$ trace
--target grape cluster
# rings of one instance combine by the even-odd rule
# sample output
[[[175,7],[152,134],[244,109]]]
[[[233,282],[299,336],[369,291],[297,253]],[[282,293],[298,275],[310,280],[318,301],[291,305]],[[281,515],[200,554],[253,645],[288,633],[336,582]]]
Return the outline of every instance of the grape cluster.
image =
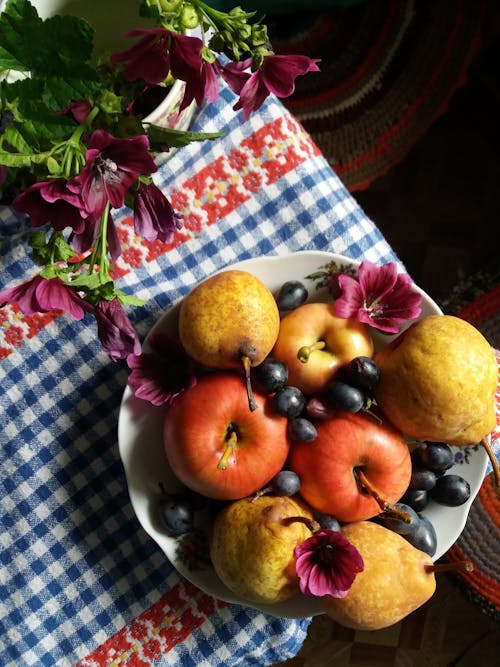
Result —
[[[428,505],[430,499],[442,505],[454,507],[464,504],[470,497],[470,485],[462,476],[446,472],[454,465],[454,458],[452,449],[447,443],[437,442],[427,442],[412,451],[412,473],[408,489],[401,500],[419,513]]]
[[[288,419],[288,433],[290,438],[296,441],[309,442],[317,438],[317,432],[313,423],[304,416],[306,405],[306,398],[302,391],[296,387],[286,384],[288,379],[288,371],[286,363],[268,356],[263,362],[254,369],[254,378],[265,393],[273,395],[273,402],[275,411]]]

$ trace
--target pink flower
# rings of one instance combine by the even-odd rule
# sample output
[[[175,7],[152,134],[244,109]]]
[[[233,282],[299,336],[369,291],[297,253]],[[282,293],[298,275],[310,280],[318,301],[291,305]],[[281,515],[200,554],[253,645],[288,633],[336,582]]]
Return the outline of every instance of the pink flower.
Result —
[[[81,320],[87,312],[92,310],[92,306],[83,300],[74,289],[67,285],[58,276],[48,280],[38,275],[32,279],[12,288],[0,292],[0,303],[15,302],[24,314],[29,315],[36,313],[43,313],[55,310],[60,310],[66,312],[75,320]]]
[[[336,598],[341,598],[346,596],[357,574],[365,569],[361,555],[354,545],[350,542],[338,531],[324,529],[317,532],[294,549],[294,555],[296,559],[296,571],[299,578],[299,585],[302,593],[317,596],[329,595]]]
[[[239,101],[234,105],[234,110],[243,109],[243,120],[247,119],[252,111],[258,110],[270,93],[280,98],[289,97],[295,91],[295,79],[300,75],[319,70],[317,65],[318,59],[312,59],[302,55],[291,56],[279,55],[264,56],[263,62],[260,68],[251,73],[246,71],[251,65],[253,59],[230,63],[225,66],[219,66],[219,71],[233,92],[239,96]]]
[[[137,335],[124,310],[117,298],[110,300],[101,299],[95,307],[94,314],[97,322],[98,336],[101,342],[103,348],[114,361],[127,357],[131,354],[136,355],[140,354],[141,348],[140,342]]]
[[[355,318],[385,333],[398,333],[401,324],[420,315],[421,309],[422,296],[414,290],[411,278],[406,274],[399,274],[395,262],[379,266],[365,260],[359,266],[357,279],[345,274],[338,275],[338,279],[341,295],[335,302],[335,310],[337,315],[344,318]]]
[[[165,80],[170,70],[170,58],[168,49],[171,33],[164,28],[157,28],[153,29],[138,29],[125,33],[126,37],[144,36],[134,46],[111,56],[112,64],[127,63],[123,72],[124,79],[129,82],[141,79],[152,84],[160,83]]]
[[[67,180],[60,178],[38,182],[30,186],[15,198],[12,206],[17,210],[29,215],[31,223],[34,227],[39,227],[49,223],[58,231],[62,231],[70,226],[74,232],[79,233],[83,231],[88,214],[79,193],[70,189]]]
[[[134,208],[134,229],[137,234],[148,241],[153,241],[157,239],[167,243],[171,241],[175,230],[180,229],[182,225],[181,220],[182,216],[175,213],[171,204],[159,188],[154,183],[146,184],[142,183],[139,187],[135,195]]]
[[[157,167],[149,152],[149,141],[145,135],[141,135],[123,139],[117,139],[112,135],[102,130],[95,130],[90,138],[86,155],[86,163],[79,175],[72,179],[68,185],[69,189],[78,194],[85,203],[87,213],[95,220],[101,216],[108,201],[114,209],[123,206],[127,190],[137,179],[139,175],[152,173],[156,171]]]
[[[143,353],[138,356],[134,355],[127,356],[127,363],[132,371],[128,381],[135,396],[141,399],[146,400],[157,406],[170,403],[180,394],[196,384],[193,363],[178,340],[171,337],[165,333],[160,333],[149,337],[151,352]]]

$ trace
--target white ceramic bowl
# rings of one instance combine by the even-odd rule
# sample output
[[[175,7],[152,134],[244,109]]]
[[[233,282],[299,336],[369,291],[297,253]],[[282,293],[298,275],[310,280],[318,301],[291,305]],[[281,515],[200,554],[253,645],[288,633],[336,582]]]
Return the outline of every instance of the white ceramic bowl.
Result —
[[[158,521],[157,510],[161,495],[159,487],[160,482],[170,491],[178,490],[180,486],[170,470],[163,450],[162,427],[165,409],[135,398],[127,386],[124,393],[119,418],[118,436],[120,453],[126,474],[131,501],[138,518],[144,529],[156,542],[179,572],[187,579],[204,591],[219,599],[257,608],[266,613],[277,616],[301,618],[323,613],[316,598],[299,594],[284,602],[271,605],[250,603],[241,599],[225,587],[211,567],[191,570],[179,556],[178,549],[179,541],[166,535]],[[238,263],[230,267],[246,270],[257,276],[275,293],[286,280],[301,279],[309,288],[309,301],[330,301],[326,288],[316,290],[315,283],[305,278],[333,260],[339,265],[358,266],[357,262],[341,256],[323,252],[305,251],[289,255],[258,258]],[[432,521],[436,530],[438,541],[435,560],[445,553],[456,540],[462,531],[472,502],[478,492],[486,470],[487,459],[484,449],[469,450],[468,463],[457,464],[449,471],[462,475],[471,485],[471,496],[463,506],[453,508],[442,506],[431,501],[423,513]],[[160,319],[151,332],[176,329],[178,303]],[[414,288],[422,294],[423,300],[421,317],[442,312],[435,302],[419,288]],[[373,336],[376,349],[388,343],[393,338],[374,331]],[[203,514],[199,520],[200,527],[206,524],[207,517]]]

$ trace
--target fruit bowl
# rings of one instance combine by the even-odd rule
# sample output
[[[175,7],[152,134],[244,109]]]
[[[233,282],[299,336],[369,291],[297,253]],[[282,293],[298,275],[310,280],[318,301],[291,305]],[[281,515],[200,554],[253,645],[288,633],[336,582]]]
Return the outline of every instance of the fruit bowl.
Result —
[[[304,618],[324,613],[317,598],[298,594],[289,600],[271,605],[254,603],[241,599],[224,586],[209,564],[186,559],[186,548],[180,549],[182,538],[173,538],[166,534],[159,521],[158,508],[162,493],[161,487],[168,492],[174,493],[182,487],[169,468],[164,452],[162,435],[165,406],[158,407],[134,397],[128,385],[122,399],[118,428],[119,450],[126,474],[131,503],[143,528],[155,541],[179,573],[203,591],[219,599],[256,608],[268,614],[280,617]],[[291,255],[273,256],[251,259],[226,267],[248,271],[264,282],[274,294],[287,280],[301,280],[309,290],[309,301],[331,301],[326,287],[321,287],[318,280],[306,277],[322,271],[324,267],[334,262],[343,270],[357,267],[359,263],[346,257],[325,252],[303,251]],[[433,523],[437,536],[437,549],[433,559],[439,559],[458,538],[464,527],[471,503],[478,492],[486,471],[487,457],[484,448],[468,448],[466,457],[457,457],[457,463],[448,471],[460,475],[469,482],[471,492],[468,501],[459,507],[447,507],[431,501],[422,513]],[[176,303],[153,327],[149,335],[160,331],[175,332],[179,307]],[[421,317],[442,313],[436,303],[419,288],[414,288],[423,296]],[[379,349],[390,342],[394,337],[371,329],[375,350]],[[211,517],[208,513],[200,512],[196,524],[205,528]]]

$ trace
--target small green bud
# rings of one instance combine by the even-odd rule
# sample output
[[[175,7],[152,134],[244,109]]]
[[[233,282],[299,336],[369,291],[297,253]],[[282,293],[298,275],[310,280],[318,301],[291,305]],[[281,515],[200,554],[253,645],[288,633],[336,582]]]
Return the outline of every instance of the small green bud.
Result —
[[[252,44],[256,46],[268,43],[267,26],[260,24],[254,24],[251,28],[251,38],[250,40]]]
[[[54,175],[60,172],[60,166],[56,159],[51,156],[49,156],[46,162],[47,168],[50,174]]]
[[[180,16],[180,22],[182,26],[186,29],[193,29],[199,25],[199,18],[196,9],[193,5],[186,4],[182,9]]]
[[[183,0],[158,0],[160,6],[163,11],[167,13],[172,13],[176,11],[181,5]]]

